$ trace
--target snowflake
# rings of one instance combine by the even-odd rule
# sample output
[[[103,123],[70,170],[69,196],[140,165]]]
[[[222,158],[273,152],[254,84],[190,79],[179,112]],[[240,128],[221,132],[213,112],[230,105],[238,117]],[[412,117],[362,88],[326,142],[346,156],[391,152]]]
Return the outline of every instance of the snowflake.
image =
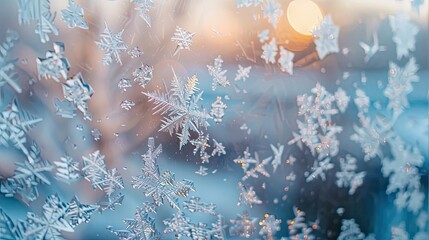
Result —
[[[186,217],[182,211],[179,211],[174,214],[172,218],[163,220],[164,225],[166,225],[166,229],[165,227],[164,232],[166,234],[175,232],[176,234],[176,238],[180,238],[181,236],[185,236],[189,237],[190,235],[190,231],[191,227],[190,220],[188,217]]]
[[[153,218],[150,217],[148,213],[142,208],[137,208],[136,210],[134,219],[123,219],[124,222],[127,226],[125,230],[116,230],[108,229],[110,230],[122,240],[133,240],[131,239],[140,240],[144,240],[155,239],[153,238],[156,234],[155,223]]]
[[[72,118],[76,115],[75,110],[76,112],[76,107],[70,101],[63,99],[65,100],[59,100],[58,98],[54,98],[54,105],[56,113],[56,115],[58,115],[64,118],[68,118],[70,119]]]
[[[108,27],[106,22],[104,31],[100,35],[101,39],[98,43],[96,40],[97,47],[98,45],[105,53],[104,57],[103,58],[103,64],[105,65],[109,65],[112,63],[113,59],[118,63],[122,64],[120,57],[120,53],[126,50],[126,46],[122,39],[122,35],[124,30],[118,33],[113,33]]]
[[[122,101],[120,105],[122,109],[124,109],[128,111],[129,110],[136,105],[135,104],[133,101],[127,100],[123,100],[125,101]]]
[[[211,234],[213,239],[222,240],[226,240],[226,235],[224,230],[226,227],[223,222],[222,217],[222,215],[217,215],[217,220],[216,222],[211,224],[212,228],[210,231],[210,235]]]
[[[416,42],[415,38],[418,32],[419,32],[419,28],[415,24],[411,23],[409,16],[403,13],[400,13],[394,16],[389,16],[389,21],[394,35],[392,39],[396,45],[397,59],[401,59],[403,57],[408,57],[410,52],[415,50],[415,42]]]
[[[83,8],[78,5],[75,4],[73,0],[68,0],[68,5],[67,9],[65,9],[61,10],[62,16],[63,21],[66,22],[69,28],[73,28],[78,27],[84,29],[88,29],[88,25],[84,18],[83,19],[84,13],[84,12]]]
[[[144,88],[152,79],[153,77],[153,67],[149,65],[145,64],[142,64],[141,67],[137,68],[132,74],[134,78],[134,82],[138,82],[138,84]]]
[[[276,61],[277,52],[278,50],[276,40],[274,37],[270,42],[271,43],[267,43],[262,46],[263,54],[262,52],[261,58],[265,60],[266,64],[271,63],[275,63]]]
[[[47,51],[45,58],[36,58],[38,74],[39,79],[43,78],[51,78],[58,82],[60,81],[59,78],[67,79],[67,74],[70,69],[70,65],[68,59],[64,57],[64,50],[65,48],[63,43],[59,42],[54,42],[53,45],[54,51]]]
[[[242,237],[249,238],[256,232],[258,224],[258,218],[250,217],[249,213],[245,211],[240,215],[237,216],[235,220],[230,220],[231,224],[232,224],[229,229],[230,235],[233,236],[237,236]]]
[[[368,238],[365,238],[365,234],[361,232],[361,231],[358,224],[356,223],[354,219],[343,219],[342,221],[341,232],[338,238],[338,240],[363,240],[370,239],[368,235]]]
[[[215,209],[216,207],[216,205],[212,203],[206,203],[200,202],[200,198],[198,197],[194,197],[194,196],[188,201],[184,201],[183,204],[183,208],[188,210],[193,213],[199,212],[202,213],[207,213],[211,215],[216,215]]]
[[[305,172],[306,180],[306,182],[309,182],[317,178],[319,175],[323,182],[324,180],[325,182],[326,178],[325,172],[328,170],[332,169],[334,166],[335,165],[330,162],[330,158],[329,157],[324,159],[317,161],[316,160],[311,168],[311,173],[309,172]]]
[[[259,234],[262,236],[266,236],[266,239],[272,240],[275,239],[275,236],[277,232],[281,230],[280,226],[279,226],[282,221],[280,219],[276,219],[274,215],[271,215],[265,214],[265,218],[260,221],[259,224],[261,227]]]
[[[97,128],[95,128],[91,130],[91,134],[93,137],[95,141],[101,140],[100,139],[102,135],[99,129]]]
[[[131,88],[132,86],[132,84],[130,80],[131,79],[124,78],[120,79],[120,80],[118,84],[118,88],[121,89],[121,92],[126,92],[127,90],[127,88]]]
[[[244,157],[239,156],[238,158],[233,160],[233,161],[241,166],[245,174],[242,178],[242,182],[248,179],[249,177],[258,178],[258,173],[266,177],[269,177],[270,175],[265,169],[265,165],[266,165],[271,161],[271,157],[266,158],[261,161],[259,160],[259,156],[257,152],[255,152],[255,158],[251,158],[251,156],[247,148],[244,152]],[[252,168],[251,167],[250,169],[251,165],[253,165]]]
[[[48,42],[49,38],[48,34],[53,33],[54,35],[58,35],[58,30],[54,24],[56,13],[51,13],[50,8],[50,4],[49,0],[18,0],[19,10],[19,25],[26,24],[30,24],[31,21],[36,21],[36,26],[35,33],[38,34],[42,43]]]
[[[277,172],[276,171],[279,165],[281,165],[282,161],[282,156],[284,149],[284,145],[280,145],[279,143],[277,148],[273,145],[271,144],[270,146],[274,154],[273,159],[271,163],[273,167],[273,172]]]
[[[305,221],[305,212],[304,212],[300,210],[295,207],[293,207],[294,216],[295,216],[292,220],[288,220],[288,224],[289,234],[291,240],[299,240],[303,239],[310,240],[314,240],[316,239],[314,235],[312,235],[313,228],[317,229],[317,225],[316,223],[311,227],[309,227]]]
[[[207,173],[208,168],[201,166],[200,165],[199,170],[198,169],[195,173],[201,176],[205,176],[209,173]]]
[[[97,210],[99,206],[98,205],[94,205],[82,204],[76,196],[75,195],[70,203],[69,203],[67,211],[67,220],[68,218],[71,225],[71,226],[76,227],[76,226],[81,224],[82,223],[88,223],[90,220],[92,214]]]
[[[217,95],[216,101],[211,104],[211,108],[210,115],[212,116],[215,123],[220,124],[224,115],[224,111],[227,107],[227,105],[226,104],[222,102],[222,97],[218,96]]]
[[[140,50],[137,46],[133,48],[127,52],[131,57],[131,58],[135,59],[133,58],[138,58],[142,56],[145,53],[141,50]]]
[[[108,201],[101,200],[97,202],[97,205],[99,205],[99,211],[102,212],[108,209],[113,210],[115,210],[116,206],[122,204],[124,197],[125,196],[121,193],[119,193],[115,195],[108,195]]]
[[[350,187],[349,191],[349,195],[353,195],[358,187],[362,185],[363,184],[363,180],[366,174],[365,172],[361,172],[357,173],[355,172],[357,168],[356,162],[356,158],[352,157],[351,155],[347,154],[345,160],[344,158],[340,158],[340,163],[341,171],[336,172],[336,176],[337,178],[336,183],[338,187]]]
[[[354,129],[355,133],[353,133],[350,137],[351,140],[360,143],[362,149],[365,155],[363,160],[367,161],[377,156],[381,156],[382,154],[380,146],[384,141],[384,135],[385,131],[382,126],[380,121],[372,121],[368,118],[363,116],[359,119],[362,125],[361,127],[354,125]]]
[[[14,71],[17,59],[10,60],[8,59],[10,52],[14,46],[16,41],[20,38],[17,32],[9,30],[7,29],[5,42],[0,45],[0,87],[6,83],[17,92],[21,94],[22,90],[21,87],[16,83],[17,75]]]
[[[225,148],[226,147],[222,145],[224,144],[218,142],[214,139],[212,139],[214,145],[213,146],[214,148],[211,154],[211,156],[213,156],[217,155],[218,157],[222,155],[225,155],[226,153]]]
[[[239,181],[238,186],[240,190],[239,200],[237,204],[238,206],[242,205],[246,205],[252,208],[253,204],[262,204],[262,202],[258,197],[253,189],[253,186],[248,187],[248,188],[245,186],[240,182]]]
[[[390,68],[389,72],[388,83],[384,91],[384,95],[389,98],[389,102],[387,108],[393,110],[393,119],[396,119],[403,111],[403,109],[409,107],[409,103],[407,97],[413,90],[412,82],[419,82],[419,77],[415,74],[418,70],[418,66],[417,66],[414,58],[411,58],[404,68],[400,68],[394,63],[390,62],[389,64]]]
[[[81,73],[77,73],[77,74],[67,80],[63,87],[63,93],[66,99],[74,104],[84,115],[84,119],[89,119],[90,121],[92,117],[88,109],[87,101],[90,99],[94,92],[91,86],[85,82]]]
[[[225,75],[227,71],[222,68],[223,61],[220,55],[218,57],[214,59],[214,65],[207,65],[208,71],[209,71],[209,75],[213,77],[212,89],[213,91],[216,90],[217,86],[227,87],[231,84]]]
[[[153,101],[155,105],[154,109],[156,113],[164,114],[168,113],[168,117],[164,117],[161,127],[159,131],[167,131],[171,134],[175,131],[180,141],[180,150],[190,139],[190,131],[193,131],[199,134],[201,133],[201,127],[207,128],[209,125],[208,121],[211,117],[205,110],[205,109],[198,106],[199,102],[202,98],[203,92],[198,90],[198,80],[196,76],[191,77],[184,83],[177,77],[173,70],[174,77],[172,82],[170,91],[166,90],[167,93],[161,93],[158,91],[150,93],[144,93],[149,99],[149,101]]]
[[[237,8],[248,7],[253,6],[257,6],[262,3],[263,0],[237,0]]]
[[[191,144],[195,147],[193,151],[194,155],[199,151],[201,157],[205,155],[206,149],[207,148],[211,146],[208,143],[209,139],[209,135],[208,134],[204,136],[204,134],[205,133],[201,132],[198,138],[190,141]]]
[[[186,31],[180,27],[178,26],[177,25],[176,30],[171,40],[177,44],[177,46],[173,55],[174,57],[180,50],[185,49],[190,50],[190,47],[192,43],[192,38],[194,37],[195,33],[193,33]]]
[[[270,30],[266,29],[264,30],[258,34],[258,38],[261,43],[262,43],[268,40],[269,38],[269,31]]]
[[[291,75],[293,75],[293,59],[295,55],[293,52],[288,51],[281,46],[280,47],[280,57],[278,60],[279,65],[280,63],[280,67],[281,71],[286,72]]]
[[[153,9],[153,0],[129,0],[132,2],[138,3],[138,7],[134,8],[139,11],[139,14],[142,19],[143,17],[143,19],[150,28],[151,26],[151,19],[149,15],[149,11],[152,7]]]
[[[404,224],[402,223],[398,226],[392,226],[391,231],[391,239],[394,240],[409,240],[410,238],[408,233],[404,228]]]
[[[178,196],[187,197],[190,191],[195,191],[194,187],[192,182],[188,180],[176,181],[174,174],[169,171],[166,171],[160,175],[159,167],[156,161],[156,159],[162,151],[162,147],[160,144],[156,149],[155,147],[154,138],[148,138],[148,151],[142,157],[144,162],[144,166],[142,169],[143,174],[136,177],[132,176],[132,188],[143,189],[146,197],[151,196],[155,204],[158,206],[162,205],[165,200],[169,203],[170,206],[179,209],[178,200]]]
[[[320,21],[319,25],[315,27],[312,31],[314,37],[314,41],[316,46],[316,49],[320,59],[324,59],[327,55],[331,53],[335,53],[339,52],[338,39],[339,31],[339,27],[333,24],[332,20],[330,15],[327,15],[324,19]]]
[[[343,113],[346,111],[348,104],[350,100],[350,98],[347,94],[342,88],[338,88],[334,95],[338,108],[341,113]]]
[[[377,53],[382,51],[386,51],[386,47],[385,46],[381,46],[379,45],[377,33],[374,32],[373,35],[373,43],[371,46],[363,42],[359,42],[360,47],[364,50],[365,54],[364,60],[366,63]]]
[[[369,98],[364,91],[358,88],[357,90],[356,88],[356,95],[354,99],[354,102],[355,104],[358,108],[359,112],[363,113],[367,113],[369,108],[370,103],[370,99]]]
[[[106,194],[110,196],[115,192],[117,188],[123,189],[124,187],[122,176],[118,174],[116,168],[111,169],[107,169],[104,159],[104,155],[101,155],[98,150],[92,153],[87,157],[83,156],[83,166],[82,171],[84,174],[85,179],[89,181],[94,189],[99,188],[97,189],[103,190]]]
[[[418,168],[423,166],[424,159],[417,148],[406,145],[399,137],[395,137],[389,140],[393,157],[393,160],[385,159],[382,160],[382,172],[384,177],[389,177],[389,184],[386,191],[387,195],[396,192],[395,206],[400,210],[406,207],[415,214],[422,208],[425,196],[423,192],[420,191],[421,183],[420,176]]]
[[[274,0],[268,0],[263,3],[262,8],[264,17],[268,19],[268,22],[270,22],[274,28],[275,28],[280,18],[283,14],[283,12],[281,8],[281,5]]]
[[[15,224],[9,216],[0,208],[0,230],[3,239],[7,240],[24,239],[25,224],[23,221],[19,221],[19,222]]]
[[[56,166],[56,175],[57,179],[58,179],[69,184],[76,181],[81,177],[79,173],[79,162],[74,161],[72,157],[66,155],[62,157],[61,157],[59,161],[55,161],[54,163]]]
[[[191,239],[194,240],[203,240],[210,239],[210,231],[207,227],[207,224],[199,222],[198,224],[192,224],[191,227]]]
[[[241,81],[245,82],[249,77],[250,71],[252,67],[253,66],[244,67],[239,64],[238,67],[238,69],[234,80],[237,81],[243,80]]]

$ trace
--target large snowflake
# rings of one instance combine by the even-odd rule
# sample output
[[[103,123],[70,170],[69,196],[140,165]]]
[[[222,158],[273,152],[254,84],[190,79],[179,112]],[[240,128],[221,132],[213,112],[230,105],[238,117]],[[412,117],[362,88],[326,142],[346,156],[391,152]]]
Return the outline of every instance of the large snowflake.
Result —
[[[156,113],[167,114],[163,121],[159,131],[167,131],[171,134],[175,131],[180,141],[180,148],[189,142],[190,138],[190,130],[200,134],[203,126],[205,129],[209,125],[208,121],[211,117],[204,108],[200,108],[199,102],[202,98],[203,91],[199,91],[198,86],[198,80],[196,76],[191,77],[184,83],[179,79],[173,70],[174,77],[171,86],[171,90],[168,90],[165,85],[166,93],[162,93],[158,91],[154,92],[145,92],[144,94],[149,97],[149,101],[153,101],[155,105],[154,109]]]
[[[123,30],[118,33],[113,33],[108,27],[106,22],[104,31],[100,34],[101,38],[101,40],[95,43],[105,52],[105,54],[103,58],[103,64],[107,65],[111,64],[113,60],[122,65],[122,62],[120,58],[120,53],[126,50],[128,48],[127,47],[123,41],[122,36],[124,30]]]
[[[66,22],[69,28],[73,28],[78,27],[84,29],[88,29],[88,25],[84,18],[83,19],[84,12],[83,8],[79,5],[75,4],[73,0],[68,0],[68,5],[67,9],[65,9],[61,10],[62,15],[62,19]]]
[[[177,44],[177,46],[173,55],[173,56],[177,54],[180,50],[185,49],[190,50],[190,47],[192,43],[192,38],[194,37],[195,33],[193,33],[186,31],[180,27],[178,26],[177,25],[176,30],[171,40]]]
[[[332,20],[330,15],[327,15],[324,19],[320,21],[319,25],[315,27],[312,31],[313,37],[314,35],[314,40],[318,54],[320,59],[324,59],[327,55],[331,53],[335,53],[339,52],[338,39],[339,31],[339,27],[333,24]]]

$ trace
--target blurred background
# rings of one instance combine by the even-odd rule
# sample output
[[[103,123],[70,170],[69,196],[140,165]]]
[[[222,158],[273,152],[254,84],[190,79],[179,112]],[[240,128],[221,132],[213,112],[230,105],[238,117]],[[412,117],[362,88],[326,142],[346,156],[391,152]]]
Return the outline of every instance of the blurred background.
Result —
[[[4,0],[0,2],[0,39],[4,39],[7,28],[19,32],[20,38],[12,54],[18,58],[19,83],[24,91],[16,96],[23,108],[44,119],[28,135],[39,144],[43,158],[52,163],[67,153],[77,161],[82,161],[82,157],[98,149],[105,156],[108,168],[117,168],[125,179],[124,202],[113,211],[94,214],[90,223],[78,226],[73,234],[64,233],[66,239],[112,239],[116,237],[105,228],[124,229],[123,218],[133,218],[136,207],[147,201],[141,190],[131,189],[131,176],[138,175],[143,164],[140,155],[147,151],[147,137],[154,136],[156,144],[163,144],[163,152],[158,160],[161,169],[175,172],[177,180],[185,178],[194,181],[197,195],[204,201],[217,204],[217,211],[229,221],[246,209],[253,216],[262,219],[265,213],[274,214],[277,219],[282,219],[281,230],[275,239],[288,235],[287,220],[294,218],[292,208],[296,206],[305,212],[309,221],[319,221],[317,239],[336,239],[341,231],[341,219],[354,218],[365,234],[374,233],[377,239],[390,239],[390,228],[403,223],[412,237],[418,230],[415,223],[417,216],[411,213],[396,211],[392,196],[385,193],[388,181],[380,172],[381,166],[380,157],[364,163],[362,150],[358,144],[350,140],[354,125],[358,124],[357,109],[351,102],[346,113],[336,115],[334,122],[345,129],[338,137],[340,144],[340,155],[350,154],[358,158],[358,169],[368,172],[363,184],[353,196],[348,195],[347,190],[336,188],[334,170],[325,181],[317,180],[306,184],[304,174],[313,163],[312,156],[294,145],[287,145],[297,127],[297,96],[309,92],[318,82],[333,94],[340,85],[352,99],[356,88],[363,89],[370,98],[372,105],[386,105],[388,100],[383,94],[387,81],[390,60],[404,65],[408,59],[396,60],[396,49],[388,16],[403,12],[419,27],[413,55],[418,65],[420,81],[413,84],[414,89],[408,97],[410,105],[397,120],[392,129],[408,144],[418,148],[426,161],[419,171],[423,192],[428,196],[429,143],[428,130],[429,65],[428,58],[428,1],[397,0],[314,0],[322,16],[331,15],[334,24],[340,27],[339,38],[339,53],[329,55],[321,60],[314,56],[315,48],[311,34],[299,31],[287,14],[290,0],[278,1],[284,13],[275,28],[264,18],[260,6],[237,8],[237,2],[230,0],[155,0],[149,14],[152,20],[150,28],[135,9],[136,5],[126,0],[103,0],[93,1],[75,0],[84,10],[89,29],[69,29],[60,16],[60,11],[67,7],[67,0],[51,0],[51,12],[58,12],[54,23],[59,30],[58,36],[50,35],[52,41],[42,44],[34,31],[34,24],[18,25],[18,1]],[[221,124],[211,126],[206,133],[226,146],[226,156],[211,157],[206,177],[195,174],[201,164],[200,156],[192,154],[193,146],[189,144],[179,150],[179,140],[165,132],[158,132],[162,115],[152,113],[153,104],[141,93],[163,88],[165,82],[168,86],[173,76],[171,68],[183,79],[197,74],[203,94],[202,104],[207,110],[219,95],[228,106]],[[52,79],[38,79],[36,59],[45,55],[55,41],[65,43],[65,54],[71,65],[69,76],[80,72],[95,91],[89,103],[89,111],[93,114],[92,121],[84,121],[80,111],[72,120],[55,115],[54,98],[63,99],[62,87]],[[242,168],[232,161],[243,153],[246,147],[264,158],[272,155],[270,144],[285,144],[284,161],[292,154],[298,161],[292,166],[284,164],[269,178],[260,178],[250,181],[263,204],[248,208],[244,206],[237,207],[239,192],[237,184],[242,176]],[[39,212],[46,196],[57,192],[62,199],[69,200],[76,194],[83,203],[95,203],[104,196],[102,192],[93,190],[89,182],[83,179],[70,185],[54,180],[54,172],[50,186],[39,186],[40,197],[29,205],[18,200],[0,195],[0,207],[14,219],[24,219],[28,211]],[[124,52],[121,56],[122,64],[102,65],[103,52],[96,44],[106,24],[115,33],[124,30],[123,39],[128,48],[138,47],[144,54],[138,58],[132,58]],[[259,42],[258,34],[269,28],[271,38],[275,36],[278,44],[295,53],[293,75],[282,72],[276,64],[267,65],[261,57],[263,43]],[[250,77],[244,82],[233,83],[230,87],[211,90],[212,80],[205,65],[211,65],[218,54],[222,57],[228,78],[233,81],[238,64],[252,67]],[[145,88],[136,84],[123,93],[117,86],[122,78],[132,79],[132,72],[143,63],[154,66],[153,78]],[[15,161],[22,161],[22,153],[2,146],[0,156],[0,175],[11,176]],[[173,57],[176,46],[171,40],[177,25],[195,34],[190,50],[182,50]],[[358,42],[372,43],[374,31],[378,36],[379,43],[387,49],[378,53],[368,62],[364,61],[365,54]],[[161,206],[156,217],[157,229],[163,230],[162,220],[170,217],[175,211],[167,206]],[[319,13],[306,9],[297,9],[295,18],[308,17],[310,24]],[[2,105],[8,104],[16,93],[8,87],[1,87]],[[212,216],[189,215],[193,222],[211,222],[215,220]],[[130,111],[122,109],[120,105],[125,99],[137,103]],[[298,176],[293,183],[287,183],[284,178],[292,171]],[[95,127],[103,134],[97,142],[90,133]],[[379,113],[376,107],[371,107],[370,116]],[[426,197],[424,211],[429,211],[428,197]],[[345,208],[344,214],[338,214],[338,208]],[[164,239],[174,239],[173,234]],[[239,239],[229,235],[227,239]]]

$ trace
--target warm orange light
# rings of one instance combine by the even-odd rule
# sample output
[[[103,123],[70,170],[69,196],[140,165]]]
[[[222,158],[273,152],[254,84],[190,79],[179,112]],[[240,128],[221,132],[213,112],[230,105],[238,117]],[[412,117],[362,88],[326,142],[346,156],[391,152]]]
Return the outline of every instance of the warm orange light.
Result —
[[[315,25],[317,25],[319,21],[323,18],[322,13],[318,6],[313,2],[309,0],[294,0],[288,5],[287,12],[287,16],[289,23],[295,31],[301,34],[306,35],[312,35],[311,32]]]

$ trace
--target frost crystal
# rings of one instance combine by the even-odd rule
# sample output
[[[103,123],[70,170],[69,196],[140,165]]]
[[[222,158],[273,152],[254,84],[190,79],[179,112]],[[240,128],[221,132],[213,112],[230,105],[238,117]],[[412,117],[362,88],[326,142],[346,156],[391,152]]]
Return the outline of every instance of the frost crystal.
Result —
[[[149,216],[148,212],[143,208],[137,208],[134,219],[124,219],[123,221],[127,226],[125,230],[114,230],[110,229],[114,234],[118,236],[119,239],[124,240],[129,240],[133,239],[146,240],[153,239],[156,235],[155,220]]]
[[[116,168],[111,169],[107,169],[104,159],[104,155],[101,155],[98,150],[92,153],[87,157],[83,156],[83,166],[82,171],[84,174],[85,179],[91,182],[93,188],[95,189],[97,188],[104,191],[109,196],[113,194],[118,188],[123,190],[124,186],[122,176],[118,173]]]
[[[284,149],[284,145],[280,145],[279,143],[277,148],[273,145],[271,144],[270,146],[274,154],[273,159],[271,163],[273,167],[273,172],[277,172],[276,171],[279,165],[281,165],[282,161],[282,156]]]
[[[199,170],[198,169],[195,173],[202,176],[206,176],[208,174],[207,172],[208,168],[201,166],[200,165]]]
[[[132,184],[133,188],[142,189],[146,197],[152,196],[154,203],[158,206],[162,205],[166,200],[170,206],[179,209],[178,196],[187,197],[190,191],[195,191],[194,187],[192,182],[188,180],[176,181],[174,174],[167,170],[160,174],[159,167],[156,161],[156,159],[162,151],[162,146],[155,147],[154,138],[148,138],[148,151],[142,157],[144,164],[141,175],[132,178]]]
[[[123,100],[125,101],[122,101],[120,105],[121,105],[121,108],[127,110],[127,111],[131,109],[131,108],[135,106],[135,103],[133,101],[127,100]]]
[[[324,180],[325,182],[326,178],[325,172],[333,168],[334,166],[335,165],[330,162],[330,158],[325,158],[325,159],[317,161],[315,161],[313,166],[311,168],[311,173],[307,172],[305,172],[306,180],[306,182],[309,182],[317,178],[319,175],[323,182]]]
[[[365,172],[361,172],[357,173],[355,172],[357,168],[356,162],[356,158],[355,158],[350,155],[346,155],[346,158],[340,158],[340,164],[341,170],[336,173],[337,180],[336,181],[337,186],[341,188],[342,187],[350,187],[349,191],[349,195],[353,195],[358,187],[362,185],[363,184],[363,180],[366,174]]]
[[[39,79],[43,78],[51,78],[58,82],[60,81],[60,78],[67,79],[67,75],[70,68],[69,60],[64,56],[64,50],[65,48],[63,43],[59,42],[54,42],[53,45],[54,51],[47,51],[45,58],[36,58],[38,74]]]
[[[186,236],[189,237],[190,235],[190,231],[191,227],[190,223],[190,219],[184,215],[184,213],[180,211],[179,211],[174,214],[172,218],[163,220],[164,225],[166,225],[164,232],[166,234],[175,232],[178,239],[182,236]]]
[[[276,61],[277,52],[278,50],[276,40],[274,37],[270,42],[271,43],[267,43],[262,46],[263,54],[262,52],[261,58],[264,59],[266,64],[271,63],[275,63]]]
[[[145,64],[142,64],[141,67],[137,68],[132,74],[134,78],[134,82],[138,82],[138,84],[144,88],[152,79],[153,75],[153,67],[149,65]]]
[[[187,144],[190,139],[190,130],[199,133],[200,135],[202,127],[207,128],[209,125],[208,120],[212,118],[204,109],[199,107],[199,102],[202,98],[203,91],[199,91],[198,86],[198,80],[196,76],[191,77],[184,83],[177,77],[173,70],[174,77],[172,82],[170,92],[165,85],[166,93],[161,93],[158,91],[150,93],[144,93],[149,99],[149,101],[153,101],[155,105],[154,109],[156,113],[167,114],[167,116],[163,119],[161,127],[159,131],[167,131],[171,134],[175,131],[180,141],[180,148],[186,144]]]
[[[91,134],[96,142],[97,141],[101,138],[102,135],[99,129],[97,128],[95,128],[91,130]]]
[[[192,43],[192,38],[194,37],[195,33],[188,32],[181,28],[182,27],[177,26],[176,29],[176,30],[171,40],[177,44],[177,46],[173,55],[174,57],[180,50],[185,49],[190,50],[190,47]]]
[[[250,71],[252,67],[253,66],[244,67],[240,65],[238,65],[238,69],[234,80],[237,81],[243,80],[241,81],[245,82],[249,77]]]
[[[213,146],[214,148],[211,154],[211,156],[215,156],[215,155],[219,156],[227,154],[226,153],[225,148],[226,147],[222,145],[224,144],[218,142],[214,139],[212,139],[214,145]]]
[[[143,55],[144,54],[143,51],[141,51],[137,46],[133,48],[127,52],[131,57],[131,58],[135,59],[133,58],[137,58]]]
[[[16,83],[17,79],[17,75],[14,71],[16,65],[17,59],[8,60],[10,52],[15,45],[15,43],[19,38],[18,33],[14,31],[7,30],[6,34],[6,38],[4,42],[0,46],[0,87],[6,83],[17,92],[21,94],[22,90],[21,87]]]
[[[130,79],[123,78],[121,79],[120,80],[118,84],[118,88],[121,89],[121,92],[126,92],[127,90],[127,88],[131,88],[132,87],[132,83],[131,83]]]
[[[281,230],[280,226],[279,226],[282,221],[280,219],[276,219],[274,215],[271,215],[265,214],[265,218],[259,222],[259,224],[261,227],[260,231],[259,232],[260,235],[265,237],[265,239],[272,240],[276,239],[275,238],[276,233]]]
[[[344,113],[346,111],[350,98],[342,88],[338,88],[334,95],[338,108],[339,109],[341,113]]]
[[[94,92],[91,86],[85,82],[81,73],[78,73],[72,77],[67,80],[63,87],[63,93],[66,99],[74,104],[84,115],[84,119],[89,119],[90,121],[92,117],[90,112],[88,111],[88,107],[87,102],[91,97]]]
[[[19,221],[17,224],[13,223],[12,219],[0,208],[0,231],[2,235],[2,239],[8,240],[23,239],[24,239],[25,225],[24,221]]]
[[[333,24],[332,20],[330,15],[327,15],[324,19],[320,21],[319,25],[312,30],[312,33],[314,37],[314,40],[318,54],[320,59],[324,59],[328,54],[333,53],[339,53],[338,39],[339,31],[339,27]]]
[[[356,223],[354,219],[343,219],[342,221],[341,232],[337,240],[368,240],[373,239],[373,238],[372,234],[365,238],[365,234],[361,232],[361,231],[358,224]]]
[[[226,104],[222,102],[222,97],[218,96],[217,95],[216,101],[211,104],[211,108],[210,115],[212,116],[215,123],[220,124],[224,115],[224,111],[227,107],[227,105]]]
[[[262,202],[258,197],[253,189],[253,186],[248,187],[248,188],[245,186],[240,182],[239,181],[238,186],[240,190],[239,200],[237,204],[238,206],[242,205],[246,205],[252,208],[253,204],[262,204]]]
[[[280,18],[283,14],[283,12],[280,4],[278,3],[274,0],[268,0],[263,3],[262,8],[264,17],[268,19],[268,22],[270,22],[274,28],[275,28]]]
[[[384,177],[389,177],[389,184],[385,193],[390,194],[396,192],[396,198],[394,202],[396,206],[399,210],[406,208],[416,214],[423,206],[425,196],[423,192],[420,191],[421,183],[418,167],[423,167],[424,159],[417,148],[406,145],[399,137],[395,137],[389,140],[393,157],[393,160],[385,159],[382,160],[382,172]]]
[[[265,165],[266,165],[271,161],[271,157],[266,158],[261,161],[259,159],[258,153],[255,152],[255,158],[252,158],[247,148],[244,152],[244,156],[243,157],[239,156],[238,158],[233,160],[233,161],[241,166],[245,174],[242,178],[242,182],[248,179],[249,177],[258,178],[258,173],[266,177],[269,177],[270,175],[265,169]]]
[[[150,28],[151,26],[151,19],[149,15],[149,12],[152,7],[153,9],[153,0],[130,0],[130,1],[138,4],[138,5],[135,9],[139,11],[140,14],[139,14],[142,19],[143,17],[143,19]]]
[[[58,115],[64,118],[72,118],[76,115],[75,110],[76,112],[76,108],[72,103],[67,100],[59,100],[58,98],[54,98],[54,105],[56,113],[56,115]]]
[[[237,0],[237,8],[248,7],[252,6],[256,6],[260,5],[263,1],[264,0]]]
[[[230,83],[226,76],[225,75],[227,71],[222,68],[223,61],[220,55],[214,60],[214,65],[207,65],[209,75],[213,77],[212,90],[214,91],[219,86],[226,87],[230,85]]]
[[[415,42],[416,42],[415,38],[419,30],[417,26],[411,22],[408,15],[403,13],[400,13],[394,16],[389,16],[389,21],[394,35],[393,40],[396,44],[397,59],[401,59],[403,57],[408,57],[410,52],[415,50]]]
[[[363,42],[359,42],[359,44],[364,51],[365,52],[365,56],[364,61],[367,62],[378,52],[382,51],[386,51],[386,47],[384,46],[380,46],[378,42],[378,38],[377,33],[374,32],[373,35],[373,44],[370,46],[367,44]]]
[[[258,34],[259,41],[262,43],[268,40],[269,38],[269,31],[270,30],[266,29],[264,30]]]
[[[314,235],[312,235],[313,227],[317,228],[317,224],[313,224],[313,226],[309,227],[305,221],[305,213],[295,207],[293,208],[294,214],[295,216],[293,220],[288,220],[288,224],[289,234],[291,240],[299,240],[303,239],[310,240],[314,240],[316,239]]]
[[[216,215],[215,209],[216,207],[216,205],[212,203],[206,203],[200,202],[200,198],[198,197],[194,197],[194,196],[188,201],[184,201],[183,204],[183,208],[188,210],[193,213],[198,212],[203,213],[207,213],[211,215]]]
[[[418,82],[419,78],[416,74],[418,67],[416,63],[414,58],[411,58],[404,68],[400,68],[394,63],[390,62],[389,65],[390,67],[387,88],[384,91],[384,95],[389,98],[389,102],[387,108],[393,110],[393,119],[396,119],[403,111],[403,109],[409,107],[409,103],[407,97],[413,90],[412,82]]]
[[[60,180],[65,182],[69,184],[76,181],[81,177],[79,173],[79,162],[74,161],[72,157],[66,155],[62,157],[61,157],[59,161],[55,161],[54,163],[56,166],[57,171],[56,172],[56,177]]]
[[[200,156],[204,156],[204,155],[206,152],[206,148],[211,146],[208,143],[209,139],[209,135],[208,134],[204,136],[204,134],[205,133],[201,132],[198,138],[190,141],[191,144],[196,147],[193,149],[194,156],[199,150]]]
[[[84,12],[83,8],[78,5],[75,4],[73,0],[68,0],[68,5],[67,9],[65,9],[61,10],[62,15],[62,19],[66,22],[69,28],[73,28],[78,27],[84,29],[88,29],[88,25],[84,18],[83,19],[84,13]]]
[[[42,43],[48,42],[49,38],[48,34],[53,33],[54,35],[58,35],[58,29],[55,27],[54,22],[57,13],[51,13],[50,8],[50,0],[18,0],[19,10],[19,25],[26,24],[30,24],[31,21],[36,21],[36,26],[35,33],[38,34]]]
[[[384,142],[383,137],[384,132],[383,127],[379,121],[372,121],[366,117],[361,117],[360,121],[362,125],[361,128],[355,125],[354,128],[355,132],[350,137],[351,140],[360,143],[362,149],[365,155],[363,160],[367,161],[377,156],[382,156],[380,146]]]
[[[120,57],[120,53],[126,50],[127,48],[125,44],[122,39],[122,35],[124,30],[118,33],[113,33],[108,27],[106,22],[104,31],[100,35],[101,39],[99,42],[95,42],[105,53],[104,57],[103,58],[103,64],[106,65],[110,65],[114,59],[117,63],[122,64]]]
[[[243,214],[237,216],[235,220],[230,220],[231,224],[232,224],[229,229],[230,235],[233,236],[237,236],[247,238],[249,238],[256,232],[258,224],[258,218],[250,217],[249,213],[245,211]]]
[[[294,53],[287,50],[280,46],[280,57],[278,60],[279,65],[280,63],[280,67],[281,71],[286,72],[291,75],[293,75],[293,59],[295,55]]]

